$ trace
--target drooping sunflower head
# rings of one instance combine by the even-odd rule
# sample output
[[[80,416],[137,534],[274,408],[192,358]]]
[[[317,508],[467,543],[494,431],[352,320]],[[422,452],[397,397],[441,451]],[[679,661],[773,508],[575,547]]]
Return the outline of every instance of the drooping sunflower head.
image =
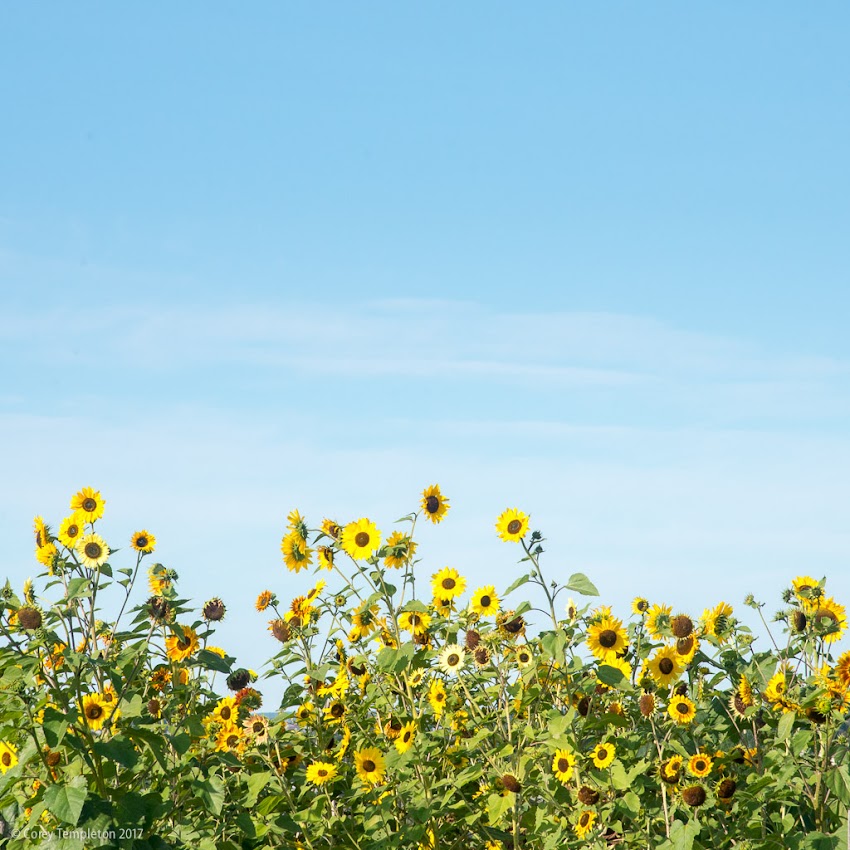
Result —
[[[434,484],[423,491],[421,504],[424,515],[434,524],[440,523],[449,509],[449,500],[443,496],[438,485]]]
[[[156,537],[145,530],[134,532],[131,538],[131,547],[141,554],[149,554],[153,552],[156,544]]]
[[[518,542],[524,537],[528,530],[530,517],[517,509],[506,509],[498,518],[496,522],[496,529],[498,534],[501,539],[507,542]]]
[[[274,601],[274,594],[269,590],[263,590],[258,596],[255,605],[256,610],[259,612],[265,611]]]
[[[105,505],[105,501],[101,496],[100,492],[88,487],[84,487],[71,498],[70,507],[72,511],[78,511],[84,518],[86,522],[92,523],[99,519],[103,516]]]
[[[396,531],[391,534],[386,543],[384,551],[385,551],[384,563],[387,568],[400,569],[404,567],[414,555],[416,551],[417,545],[411,538],[398,531]]]
[[[707,797],[705,789],[699,785],[692,785],[682,789],[681,794],[682,799],[689,807],[696,808],[704,804]]]
[[[639,710],[642,716],[649,717],[653,715],[656,709],[656,702],[654,694],[649,692],[643,692],[638,700]]]
[[[218,622],[224,619],[226,612],[226,607],[222,600],[218,597],[214,597],[204,604],[202,611],[202,616],[205,621],[210,622]]]
[[[816,607],[818,599],[823,596],[824,580],[819,581],[809,576],[798,576],[792,580],[792,593],[803,606],[805,608]]]
[[[525,635],[526,623],[522,615],[517,615],[514,610],[502,611],[497,615],[496,622],[498,628],[501,633],[510,639],[515,639]]]
[[[332,570],[334,566],[334,548],[327,546],[319,546],[317,549],[317,555],[318,565],[320,569],[328,571]]]
[[[50,541],[48,528],[42,516],[36,516],[33,521],[36,549],[40,549],[46,546]]]
[[[312,549],[307,545],[306,540],[298,531],[289,530],[283,537],[281,543],[281,550],[287,570],[297,573],[309,567],[312,563]]]
[[[670,628],[674,637],[678,639],[687,637],[693,633],[694,629],[694,624],[690,617],[684,614],[680,614],[671,618],[670,623]]]

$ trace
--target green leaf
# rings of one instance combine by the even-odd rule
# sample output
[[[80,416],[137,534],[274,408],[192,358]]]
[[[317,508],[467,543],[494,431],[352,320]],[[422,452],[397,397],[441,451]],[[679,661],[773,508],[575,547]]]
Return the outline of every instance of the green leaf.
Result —
[[[631,690],[632,686],[621,670],[603,663],[597,670],[597,677],[606,685],[623,690]]]
[[[44,795],[44,801],[51,813],[62,822],[75,827],[88,795],[85,778],[78,775],[65,784],[57,784],[49,786]]]
[[[587,576],[582,573],[576,573],[571,575],[566,585],[566,588],[586,596],[600,596],[599,592],[595,585],[589,580]]]
[[[221,814],[225,798],[224,783],[220,777],[213,775],[206,780],[195,780],[192,785],[197,789],[198,795],[204,803],[208,811],[217,816]]]
[[[198,660],[205,668],[226,674],[231,673],[231,665],[223,658],[216,653],[203,649],[197,655]]]
[[[405,612],[409,612],[424,613],[428,610],[426,605],[419,600],[413,599],[406,603],[403,610]]]
[[[826,777],[826,784],[829,789],[842,804],[846,807],[850,807],[850,775],[846,764],[841,764],[827,772]]]
[[[44,717],[42,726],[44,733],[46,743],[52,748],[56,748],[65,736],[69,723],[67,716],[48,706],[44,711]]]
[[[793,727],[796,717],[796,712],[785,712],[778,723],[776,738],[777,742],[783,742],[787,740]]]
[[[530,574],[526,574],[521,576],[512,583],[503,594],[505,597],[518,588],[526,583],[530,580]]]
[[[616,790],[623,790],[630,787],[630,781],[622,764],[617,760],[612,763],[609,771],[612,783]]]
[[[127,768],[132,768],[138,761],[139,755],[132,743],[124,738],[112,738],[111,740],[105,741],[96,741],[93,748],[102,756]]]
[[[267,771],[250,774],[247,780],[248,789],[244,801],[245,808],[251,808],[255,805],[260,792],[268,785],[272,778],[271,773]]]
[[[544,651],[548,656],[561,665],[565,664],[565,651],[567,644],[567,638],[562,630],[545,632],[541,637],[541,645]]]
[[[506,812],[512,807],[513,803],[509,795],[503,795],[494,793],[489,796],[488,801],[488,817],[490,825],[496,825]]]
[[[673,850],[692,850],[693,846],[694,840],[700,831],[700,826],[699,822],[695,820],[691,820],[686,823],[677,820],[673,822],[670,832],[670,838]]]
[[[66,597],[67,600],[86,597],[90,596],[91,592],[89,587],[90,583],[90,579],[86,578],[74,578],[69,580],[68,585],[68,591]]]

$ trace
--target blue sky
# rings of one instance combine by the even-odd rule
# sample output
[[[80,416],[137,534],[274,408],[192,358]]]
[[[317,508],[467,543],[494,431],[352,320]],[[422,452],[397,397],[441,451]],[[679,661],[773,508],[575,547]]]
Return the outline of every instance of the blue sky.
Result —
[[[297,505],[309,519],[373,517],[387,534],[427,485],[439,481],[454,505],[445,523],[423,532],[424,574],[451,563],[476,581],[511,582],[516,551],[495,538],[492,521],[507,505],[525,508],[548,537],[550,574],[585,570],[620,611],[637,592],[693,610],[755,590],[774,608],[782,585],[797,573],[828,574],[833,594],[849,602],[850,313],[850,63],[845,42],[850,13],[843,4],[687,7],[659,4],[594,6],[462,4],[253,5],[250,15],[221,5],[187,3],[138,9],[0,9],[0,88],[4,117],[0,143],[0,440],[0,524],[8,574],[18,583],[36,571],[29,528],[36,513],[57,524],[79,486],[97,486],[108,500],[105,535],[119,542],[143,525],[159,537],[158,557],[181,572],[183,590],[199,601],[220,593],[232,608],[219,641],[256,668],[275,647],[252,600],[266,586],[288,599],[308,585],[283,571],[277,548],[287,512]]]

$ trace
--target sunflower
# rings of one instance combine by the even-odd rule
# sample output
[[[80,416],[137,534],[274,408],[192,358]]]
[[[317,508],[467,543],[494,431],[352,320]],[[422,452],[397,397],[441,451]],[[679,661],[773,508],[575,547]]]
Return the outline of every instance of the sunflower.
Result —
[[[399,628],[406,631],[410,631],[414,635],[422,635],[426,633],[431,622],[431,616],[425,612],[405,611],[400,614],[398,618],[398,624]]]
[[[326,762],[314,762],[307,768],[306,775],[307,782],[317,786],[323,785],[333,780],[337,773],[337,766],[332,763]]]
[[[429,703],[435,715],[439,719],[443,713],[445,708],[447,698],[447,694],[444,683],[439,679],[433,679],[429,686],[428,695]]]
[[[693,634],[686,637],[678,639],[674,645],[678,664],[684,667],[691,663],[696,653],[700,647],[700,640]]]
[[[465,651],[459,644],[447,644],[439,654],[438,665],[445,673],[456,673],[464,666],[466,655]]]
[[[448,499],[442,495],[439,486],[435,484],[425,489],[422,494],[421,506],[425,516],[434,524],[441,522],[450,507]]]
[[[290,604],[290,610],[285,613],[284,617],[286,622],[298,626],[308,622],[311,614],[314,609],[305,596],[298,596],[293,599]]]
[[[215,750],[221,752],[232,752],[240,755],[244,752],[246,745],[245,733],[240,726],[228,724],[222,727],[217,733]]]
[[[518,542],[524,537],[528,530],[529,524],[529,516],[515,509],[506,509],[498,518],[496,524],[497,532],[501,539],[507,542]]]
[[[599,743],[590,753],[594,766],[600,769],[605,769],[612,763],[616,754],[614,744]]]
[[[263,590],[258,596],[255,605],[257,611],[260,612],[265,611],[274,600],[274,594],[269,590]]]
[[[446,567],[432,575],[432,588],[434,596],[443,600],[449,599],[450,600],[460,596],[464,591],[466,587],[466,580],[454,568]]]
[[[343,726],[342,730],[340,743],[334,756],[336,761],[341,761],[348,749],[350,742],[352,733],[348,726]]]
[[[473,595],[470,602],[470,609],[480,616],[495,616],[499,610],[500,601],[493,585],[489,585],[477,589]]]
[[[670,784],[674,784],[678,782],[681,774],[683,763],[683,759],[680,755],[675,755],[661,763],[659,770],[660,775],[663,781]]]
[[[223,697],[216,705],[211,715],[211,719],[215,722],[225,726],[235,725],[238,721],[238,708],[235,697]]]
[[[415,723],[411,721],[402,726],[394,742],[395,747],[399,754],[402,754],[412,747],[415,738],[416,730]]]
[[[386,767],[383,755],[379,749],[375,747],[368,747],[355,753],[354,757],[356,772],[360,779],[367,785],[375,785],[379,784],[383,781],[386,771]]]
[[[337,725],[342,723],[346,716],[347,712],[345,704],[339,700],[333,700],[328,706],[323,709],[323,720],[329,725]]]
[[[642,716],[649,717],[653,715],[656,709],[656,702],[654,694],[650,692],[643,692],[638,700],[639,710]]]
[[[669,628],[670,617],[673,607],[661,604],[651,605],[646,614],[646,622],[647,630],[654,639],[660,640],[666,637],[665,631]]]
[[[299,726],[304,727],[313,722],[316,717],[316,713],[314,705],[310,702],[305,702],[300,705],[296,711],[295,717]]]
[[[100,693],[84,695],[82,702],[82,710],[80,714],[80,719],[93,731],[100,730],[110,715]]]
[[[92,523],[103,516],[105,501],[101,496],[100,492],[87,487],[84,487],[70,499],[70,507],[72,511],[79,511],[86,522]]]
[[[823,586],[821,582],[809,576],[800,576],[792,579],[792,591],[805,609],[816,607],[818,598],[823,595]]]
[[[647,668],[650,676],[659,686],[666,687],[678,679],[682,671],[675,648],[671,646],[666,646],[657,650],[647,662]]]
[[[587,635],[587,643],[590,650],[596,657],[603,661],[615,658],[624,652],[628,644],[627,634],[620,619],[605,616],[597,623],[589,627]]]
[[[635,597],[632,602],[631,609],[634,614],[642,616],[646,614],[650,607],[649,601],[643,597]]]
[[[784,670],[778,670],[771,678],[768,682],[764,692],[765,698],[772,703],[777,703],[784,698],[787,691],[787,684]]]
[[[671,718],[681,725],[686,725],[691,723],[695,717],[696,711],[695,705],[689,698],[677,694],[672,697],[668,704],[668,713]]]
[[[162,596],[164,592],[171,588],[172,582],[167,569],[161,564],[152,564],[148,570],[148,579],[150,592],[156,596]]]
[[[698,785],[693,785],[682,789],[681,793],[682,799],[689,807],[696,808],[704,804],[707,796],[705,789]]]
[[[49,534],[49,530],[42,516],[36,516],[33,521],[34,533],[36,548],[40,549],[46,546],[50,541]]]
[[[324,518],[321,524],[321,531],[326,535],[332,539],[338,541],[342,533],[342,529],[340,525],[334,521],[327,518]]]
[[[156,544],[156,537],[145,530],[134,532],[131,538],[131,547],[136,551],[143,554],[148,554],[153,552]]]
[[[108,560],[110,553],[109,547],[104,539],[95,533],[90,533],[79,538],[76,548],[77,553],[83,566],[93,570],[98,568],[104,564]]]
[[[850,689],[850,651],[846,651],[837,660],[834,671],[835,676],[844,689]]]
[[[574,826],[575,833],[578,838],[582,838],[588,834],[593,828],[597,817],[595,812],[588,810],[583,810],[579,816]]]
[[[262,744],[268,741],[268,735],[269,723],[266,717],[257,713],[248,716],[243,723],[243,728],[251,737],[255,744]]]
[[[518,668],[526,668],[530,666],[534,659],[533,653],[527,645],[518,647],[515,650],[515,658]]]
[[[42,565],[50,569],[52,576],[53,572],[53,564],[55,556],[58,554],[58,549],[52,542],[48,542],[42,548],[37,548],[35,552],[36,558]]]
[[[452,599],[443,599],[436,597],[434,597],[431,602],[431,606],[438,615],[445,618],[450,618],[451,614],[456,611],[455,601]]]
[[[4,741],[0,743],[0,769],[4,774],[18,763],[17,751],[17,747],[12,743]]]
[[[319,546],[317,549],[317,555],[318,565],[320,569],[329,571],[333,569],[334,565],[334,549],[327,546]]]
[[[166,651],[170,660],[175,661],[183,661],[187,659],[199,649],[199,641],[196,633],[191,627],[181,626],[184,635],[174,634],[166,638]]]
[[[813,607],[809,617],[817,633],[821,636],[825,643],[833,643],[842,637],[847,626],[847,619],[845,607],[836,602],[832,597],[823,597],[817,601],[817,605]]]
[[[739,682],[738,691],[742,700],[747,707],[754,705],[754,698],[751,685],[746,676],[742,675]]]
[[[281,543],[281,551],[283,555],[285,564],[288,570],[297,573],[311,565],[312,561],[312,550],[307,545],[305,538],[296,531],[289,530],[283,537]]]
[[[714,636],[722,643],[727,639],[730,623],[730,618],[733,612],[732,606],[725,602],[721,602],[712,609],[705,609],[702,616],[703,630],[704,634]]]
[[[122,712],[118,705],[118,696],[112,684],[107,684],[101,694],[102,701],[107,710],[107,719],[114,723],[121,717]]]
[[[558,749],[554,755],[552,765],[552,770],[558,781],[565,785],[572,779],[576,760],[574,755],[570,751],[563,749]]]
[[[74,549],[80,537],[84,531],[84,520],[79,514],[75,513],[62,520],[59,527],[58,536],[59,541],[68,549]]]
[[[362,518],[354,522],[349,523],[343,531],[341,543],[344,550],[354,559],[370,559],[381,545],[381,534],[376,525],[367,518]]]
[[[384,560],[385,567],[399,569],[403,567],[407,561],[413,557],[417,548],[417,544],[408,537],[398,530],[391,534],[386,543],[385,548],[386,554]]]
[[[708,775],[712,769],[713,761],[711,757],[703,754],[696,754],[689,759],[687,767],[688,772],[693,776],[700,778]]]
[[[500,632],[510,639],[515,639],[525,635],[526,627],[526,623],[522,615],[516,614],[514,610],[507,610],[499,613],[496,618],[496,624]]]

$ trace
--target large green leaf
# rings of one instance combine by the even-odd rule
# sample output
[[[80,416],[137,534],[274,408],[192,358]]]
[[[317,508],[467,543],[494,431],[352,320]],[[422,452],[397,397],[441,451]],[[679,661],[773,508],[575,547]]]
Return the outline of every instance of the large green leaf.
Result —
[[[600,596],[599,592],[595,585],[591,582],[587,576],[582,573],[576,573],[571,575],[566,585],[567,589],[574,591],[582,595],[589,596]]]
[[[56,784],[49,786],[44,795],[44,800],[50,812],[59,820],[64,823],[76,826],[88,795],[86,779],[80,775],[63,784]]]

